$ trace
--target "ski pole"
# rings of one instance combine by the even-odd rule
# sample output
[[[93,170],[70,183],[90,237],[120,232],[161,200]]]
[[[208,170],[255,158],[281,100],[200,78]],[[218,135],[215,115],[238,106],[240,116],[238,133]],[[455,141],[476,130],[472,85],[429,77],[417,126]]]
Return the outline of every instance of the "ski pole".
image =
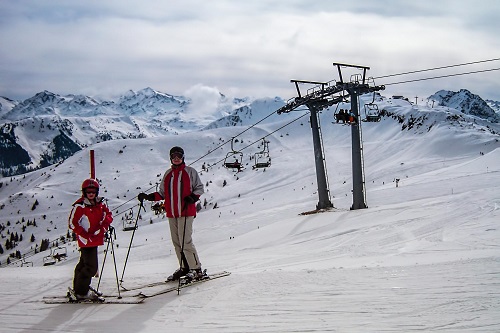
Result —
[[[109,230],[108,228],[109,233],[107,241],[107,245],[104,258],[103,261],[101,271],[96,289],[96,292],[99,293],[99,288],[106,260],[107,255],[109,250],[109,246],[111,243],[111,249],[113,256],[114,265],[117,284],[118,294],[118,299],[121,299],[120,288],[119,289],[118,278],[117,267],[116,262],[114,245],[113,236],[113,234],[116,240],[116,236],[115,229],[113,226],[109,226]]]
[[[102,275],[103,274],[104,266],[106,261],[107,255],[109,248],[109,246],[110,242],[108,237],[107,242],[107,244],[102,264],[101,270],[100,272],[98,281],[96,289],[98,292],[100,284]]]
[[[115,253],[114,245],[114,241],[112,237],[110,237],[113,257],[115,272],[117,286],[118,294],[118,299],[122,299],[121,295],[118,277],[117,267]],[[116,240],[116,235],[114,227],[110,226],[111,233],[112,235],[113,233]]]
[[[181,248],[181,258],[180,269],[182,269],[182,262],[187,267],[189,266],[187,262],[187,258],[185,257],[184,250],[185,236],[187,220],[187,203],[185,203],[185,207],[184,207],[183,211],[185,214],[184,224],[183,229],[182,243]],[[179,276],[179,278],[177,291],[179,296],[180,293],[181,281],[180,277]]]
[[[130,242],[127,253],[126,257],[122,274],[120,281],[120,283],[122,283],[128,259],[130,252],[131,247],[137,226],[139,217],[141,210],[141,208],[145,210],[143,211],[146,211],[143,205],[143,201],[140,201],[140,204],[136,219],[133,232],[131,236]]]

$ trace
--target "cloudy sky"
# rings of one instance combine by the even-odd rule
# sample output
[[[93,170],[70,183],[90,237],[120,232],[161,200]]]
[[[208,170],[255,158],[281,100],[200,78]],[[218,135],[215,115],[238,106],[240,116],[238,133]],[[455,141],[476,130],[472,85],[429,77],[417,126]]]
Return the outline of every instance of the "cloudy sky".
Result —
[[[229,96],[280,97],[287,99],[297,95],[290,79],[297,79],[324,82],[339,78],[333,62],[370,66],[368,74],[375,77],[425,69],[500,58],[500,1],[496,0],[391,0],[367,0],[351,1],[329,0],[254,0],[248,1],[226,0],[140,0],[92,0],[78,1],[56,0],[0,1],[0,96],[23,100],[45,89],[60,94],[84,94],[94,96],[110,97],[146,87],[174,95],[213,93],[219,91]],[[402,76],[380,78],[375,81],[376,85],[387,84],[386,95],[404,95],[413,99],[417,96],[424,98],[441,89],[455,90],[468,89],[486,99],[500,100],[500,70],[477,74],[399,84],[392,83],[458,73],[500,68],[500,60]],[[356,73],[344,69],[344,79]]]

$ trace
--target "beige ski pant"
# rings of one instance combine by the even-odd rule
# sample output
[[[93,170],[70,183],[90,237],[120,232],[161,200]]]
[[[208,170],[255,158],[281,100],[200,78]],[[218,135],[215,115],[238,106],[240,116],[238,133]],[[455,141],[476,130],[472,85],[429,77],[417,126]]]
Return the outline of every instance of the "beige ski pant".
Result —
[[[189,215],[188,217],[168,218],[169,222],[171,237],[179,263],[181,267],[186,267],[186,262],[183,262],[181,252],[182,254],[182,249],[189,269],[194,269],[201,268],[201,264],[194,244],[192,238],[193,225],[194,217]],[[184,241],[184,247],[183,244],[183,233],[185,234]],[[184,233],[184,224],[186,224],[185,233]]]

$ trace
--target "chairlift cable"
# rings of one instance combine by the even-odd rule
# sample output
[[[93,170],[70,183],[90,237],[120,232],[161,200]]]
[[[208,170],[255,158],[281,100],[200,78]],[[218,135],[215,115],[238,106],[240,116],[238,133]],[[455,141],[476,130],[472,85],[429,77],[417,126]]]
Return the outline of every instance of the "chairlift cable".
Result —
[[[259,142],[269,136],[280,130],[296,121],[309,114],[307,112],[299,117],[293,120],[277,129],[272,132],[269,133],[255,141],[248,145],[241,149],[243,150]]]
[[[249,147],[259,142],[263,139],[264,139],[268,136],[269,136],[283,128],[302,118],[307,115],[309,114],[307,113],[306,113],[280,127],[272,132],[269,133],[255,141],[244,147],[240,150],[240,151],[244,150]],[[217,164],[225,160],[225,158],[214,163],[212,166]]]
[[[453,65],[444,66],[420,70],[411,71],[393,74],[380,76],[376,77],[373,77],[373,79],[377,79],[390,77],[404,75],[417,73],[436,70],[463,66],[481,63],[496,61],[500,60],[500,58],[494,58],[492,59],[484,60],[465,63]]]
[[[481,70],[468,72],[451,74],[439,76],[425,78],[417,79],[410,80],[397,82],[389,83],[384,84],[385,86],[392,85],[407,83],[436,79],[450,77],[474,74],[487,72],[500,70],[500,68],[495,68],[491,69]]]
[[[134,198],[128,200],[121,204],[117,206],[112,209],[110,207],[110,210],[114,211],[125,205],[130,202],[137,199],[136,197],[132,197]],[[120,215],[140,204],[137,204],[121,212],[116,214],[116,216]],[[154,185],[144,191],[146,192],[150,190],[157,185]]]
[[[233,140],[234,139],[240,136],[246,132],[247,131],[254,127],[258,124],[270,117],[278,111],[276,110],[262,119],[257,122],[249,127],[238,134],[232,137],[232,139],[224,142],[215,148],[211,150],[207,153],[189,164],[189,166],[197,162],[203,158],[209,155],[215,151],[228,143],[232,142]]]

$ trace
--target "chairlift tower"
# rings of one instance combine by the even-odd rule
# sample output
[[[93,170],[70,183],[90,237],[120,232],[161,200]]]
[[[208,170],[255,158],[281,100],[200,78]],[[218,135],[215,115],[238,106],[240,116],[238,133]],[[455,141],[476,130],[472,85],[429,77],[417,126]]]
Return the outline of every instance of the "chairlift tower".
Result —
[[[300,105],[304,105],[310,110],[310,121],[312,133],[315,162],[318,191],[318,195],[319,199],[316,208],[317,210],[331,208],[333,207],[330,197],[325,166],[325,162],[321,140],[320,128],[318,118],[319,112],[324,108],[323,104],[324,100],[310,99],[305,101]],[[299,86],[300,83],[319,85],[322,91],[328,84],[328,83],[298,80],[290,80],[295,84],[299,98],[297,99],[302,99],[301,92]],[[281,113],[279,109],[277,113]]]
[[[367,208],[366,199],[363,156],[363,151],[361,135],[359,107],[358,104],[358,97],[363,94],[368,92],[369,86],[366,79],[366,71],[370,69],[369,67],[336,63],[332,64],[337,67],[341,84],[344,84],[341,69],[343,67],[349,67],[363,70],[363,74],[355,74],[345,88],[351,97],[351,111],[357,120],[351,127],[352,165],[353,197],[353,203],[351,207],[351,210]]]
[[[385,89],[385,86],[371,86],[367,83],[366,72],[369,67],[336,63],[332,64],[337,67],[340,80],[336,81],[323,82],[296,80],[291,80],[296,86],[298,97],[290,99],[286,105],[277,110],[278,114],[291,112],[304,104],[311,112],[311,121],[318,187],[319,202],[316,209],[321,209],[333,207],[329,197],[329,192],[326,177],[326,170],[324,162],[318,115],[320,111],[338,103],[346,101],[349,96],[351,100],[351,109],[357,121],[351,125],[352,155],[353,203],[350,210],[367,208],[365,190],[365,186],[363,162],[363,156],[358,99],[359,96],[366,93]],[[352,77],[349,82],[344,82],[341,68],[348,67],[362,70],[363,74],[358,74]],[[314,84],[317,86],[308,90],[306,95],[302,95],[299,88],[299,83]]]
[[[320,110],[312,103],[307,105],[310,111],[310,119],[313,139],[313,143],[315,160],[316,172],[319,199],[316,209],[324,209],[334,207],[330,200],[329,190],[327,180],[325,164],[325,160],[323,154],[323,149],[321,143],[320,129],[319,125],[318,116]]]

